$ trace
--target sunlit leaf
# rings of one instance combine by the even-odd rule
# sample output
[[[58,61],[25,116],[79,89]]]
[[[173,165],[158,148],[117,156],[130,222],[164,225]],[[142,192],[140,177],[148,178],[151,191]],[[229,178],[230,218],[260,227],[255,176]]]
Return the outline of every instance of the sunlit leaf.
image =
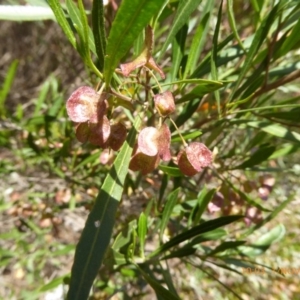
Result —
[[[108,37],[104,67],[104,75],[106,84],[109,84],[116,68],[120,61],[130,48],[135,40],[150,21],[152,17],[157,14],[164,3],[163,1],[149,0],[123,0],[118,10]]]
[[[161,49],[160,56],[165,53],[166,50],[168,46],[177,33],[179,31],[189,18],[192,13],[198,6],[201,2],[203,0],[181,0],[179,3],[174,19],[172,22],[172,25]]]
[[[80,299],[80,300],[87,299],[92,285],[98,271],[102,263],[105,253],[110,241],[115,220],[115,216],[118,205],[122,195],[124,181],[128,171],[129,162],[137,129],[141,121],[141,118],[136,118],[135,124],[130,133],[127,140],[122,147],[110,171],[105,180],[97,197],[93,208],[88,218],[79,242],[76,248],[75,257],[71,275],[70,287],[68,292],[67,299],[73,300]]]

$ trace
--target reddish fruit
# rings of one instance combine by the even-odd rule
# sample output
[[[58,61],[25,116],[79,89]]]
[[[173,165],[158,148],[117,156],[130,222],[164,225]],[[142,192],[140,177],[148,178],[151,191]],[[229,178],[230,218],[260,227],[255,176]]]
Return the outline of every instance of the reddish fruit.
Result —
[[[174,98],[172,93],[168,91],[161,93],[154,96],[154,98],[155,106],[158,112],[161,116],[165,117],[174,112],[175,110],[175,105]]]
[[[126,138],[127,132],[125,125],[119,122],[120,123],[113,124],[110,129],[111,130],[110,135],[105,145],[106,147],[110,147],[111,148],[115,151],[117,151],[120,149],[124,142]]]
[[[159,129],[152,127],[147,127],[143,129],[140,133],[138,137],[138,145],[139,151],[146,155],[150,156],[154,156],[158,155],[162,159],[165,161],[169,161],[171,158],[170,148],[171,134],[169,129],[167,125],[163,124]]]
[[[106,112],[107,106],[107,100],[106,102],[107,94],[103,92],[100,96],[93,88],[86,86],[78,88],[75,92],[74,91],[67,101],[66,108],[67,106],[67,111],[68,115],[73,122],[79,123],[83,123],[88,121],[92,123],[97,123],[99,119],[103,117]]]
[[[151,172],[158,166],[159,162],[159,157],[158,155],[150,156],[145,154],[141,152],[137,145],[136,145],[134,149],[133,155],[130,162],[129,168],[133,171],[140,171],[144,175]]]
[[[188,176],[192,176],[201,171],[203,167],[207,167],[212,161],[212,153],[204,144],[196,142],[194,142],[187,146],[184,150],[180,151],[177,157],[178,165],[182,173]]]

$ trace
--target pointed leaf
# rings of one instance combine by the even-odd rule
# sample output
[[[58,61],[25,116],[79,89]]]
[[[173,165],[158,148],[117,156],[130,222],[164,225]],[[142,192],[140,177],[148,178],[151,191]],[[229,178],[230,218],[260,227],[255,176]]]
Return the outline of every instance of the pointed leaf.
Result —
[[[176,190],[169,194],[169,195],[166,201],[164,209],[162,214],[162,218],[160,226],[160,239],[162,239],[163,234],[171,215],[174,208],[178,199],[178,196],[180,189],[176,189]]]
[[[64,283],[64,280],[66,276],[65,275],[63,276],[57,277],[52,280],[51,281],[40,288],[39,287],[39,292],[45,292],[53,289]]]
[[[193,140],[202,135],[202,132],[200,130],[196,129],[197,130],[189,129],[191,130],[181,132],[181,136],[187,141],[188,140]],[[171,141],[174,142],[180,142],[182,141],[180,135],[177,133],[176,133],[172,135]]]
[[[214,189],[207,191],[207,189],[205,187],[201,192],[198,198],[198,202],[196,206],[194,208],[191,216],[194,224],[198,224],[200,220],[203,213],[207,207],[212,198],[216,192],[216,189]]]
[[[66,0],[66,5],[68,10],[69,16],[77,31],[77,32],[80,31],[80,33],[82,36],[84,35],[82,21],[80,14],[80,12],[78,8],[72,0]],[[93,34],[90,28],[88,28],[88,36],[89,46],[90,48],[93,53],[96,53],[95,44],[93,36]]]
[[[147,219],[146,215],[142,212],[139,218],[138,225],[138,233],[140,244],[140,253],[141,257],[144,257],[144,252],[145,242],[147,231]]]
[[[178,7],[176,11],[176,14],[172,23],[172,25],[167,36],[163,45],[160,51],[160,57],[164,54],[168,46],[171,42],[172,40],[178,32],[190,17],[190,16],[194,10],[198,7],[202,0],[181,0]]]
[[[211,53],[211,76],[213,80],[218,80],[217,58],[218,48],[218,40],[220,29],[222,16],[223,0],[221,0],[219,8],[217,22],[214,31],[213,39],[213,43]],[[217,104],[218,111],[219,117],[220,115],[220,94],[218,90],[215,90],[214,93]]]
[[[82,300],[87,299],[93,282],[102,263],[105,253],[110,241],[117,208],[122,195],[124,182],[128,171],[128,167],[137,129],[140,126],[141,119],[137,117],[134,126],[131,130],[127,140],[122,147],[109,173],[106,178],[96,199],[94,207],[88,217],[87,221],[76,249],[75,257],[71,275],[70,288],[67,297],[68,300],[74,300],[78,299]]]
[[[65,15],[60,3],[58,0],[49,0],[48,3],[52,10],[59,24],[62,28],[65,34],[75,49],[77,49],[76,39],[68,22]]]
[[[4,105],[8,94],[10,90],[14,80],[18,66],[18,60],[14,60],[10,65],[6,75],[5,78],[5,79],[0,88],[0,117],[2,114],[5,115],[5,105]]]
[[[186,94],[176,102],[176,104],[183,103],[196,98],[196,97],[200,97],[204,96],[204,95],[217,90],[223,87],[223,83],[219,81],[205,80],[204,79],[202,84],[200,84],[194,88],[188,93]]]
[[[81,30],[78,31],[79,36],[81,39],[81,46],[83,50],[83,57],[87,59],[87,62],[90,58],[90,54],[89,39],[89,30],[91,30],[88,24],[88,22],[86,14],[84,7],[83,0],[78,0],[78,6],[80,14],[81,26]]]
[[[114,71],[121,59],[128,51],[133,44],[135,40],[150,21],[152,17],[156,15],[164,4],[163,1],[149,0],[123,0],[121,3],[110,32],[107,42],[106,54],[104,65],[104,75],[106,84],[109,84],[113,75]]]
[[[239,72],[239,76],[232,92],[230,96],[229,100],[232,100],[234,98],[236,90],[237,90],[249,69],[251,68],[253,60],[263,42],[267,36],[270,29],[274,22],[280,4],[278,3],[279,4],[275,5],[271,11],[263,21],[260,25],[258,29],[257,29],[253,40],[248,52],[247,53],[245,61],[240,71]]]
[[[190,244],[193,245],[195,245],[206,241],[213,240],[218,240],[227,235],[227,231],[223,229],[219,228],[212,231],[205,233],[204,233],[197,237],[192,240]]]
[[[180,168],[174,167],[172,167],[164,165],[159,165],[159,167],[158,168],[166,174],[173,177],[182,177],[183,175],[179,169]]]
[[[176,36],[172,43],[172,61],[170,73],[171,75],[171,81],[178,77],[178,73],[182,59],[184,56],[185,46],[185,42],[188,30],[188,26],[185,24],[179,31],[176,35]]]
[[[241,48],[245,51],[244,45],[243,44],[240,38],[237,30],[236,25],[233,8],[233,0],[227,0],[227,10],[229,19],[229,23],[232,31],[237,41]]]
[[[229,224],[237,221],[244,217],[245,216],[236,215],[232,215],[234,216],[227,216],[218,218],[213,220],[207,221],[184,232],[172,238],[171,240],[164,244],[160,246],[160,247],[150,254],[150,258],[158,255],[179,244],[184,241],[188,240],[193,237],[200,234],[214,230],[218,228]]]
[[[298,21],[293,27],[291,32],[285,39],[283,43],[277,52],[276,51],[275,57],[277,58],[285,55],[290,51],[296,46],[299,45],[300,41],[299,35],[300,25],[300,19],[298,19]]]
[[[104,64],[104,60],[106,45],[105,31],[104,22],[104,17],[103,0],[93,0],[92,17],[93,34],[94,36],[96,51],[99,61],[100,69],[102,72]]]
[[[276,149],[276,147],[275,146],[272,146],[268,147],[262,147],[257,150],[254,154],[252,154],[250,158],[245,161],[241,164],[237,166],[232,168],[233,169],[243,169],[250,168],[265,161],[273,154]]]
[[[184,78],[186,78],[190,73],[194,71],[196,66],[202,50],[207,39],[206,38],[209,27],[209,23],[212,12],[213,12],[214,0],[210,0],[212,1],[207,1],[202,13],[203,15],[199,23],[198,28],[197,28],[191,44],[189,53],[187,63],[185,67]]]
[[[212,256],[216,254],[227,250],[232,248],[237,250],[237,247],[242,245],[246,243],[246,241],[227,241],[222,243],[213,250],[207,255]]]
[[[270,134],[281,138],[295,143],[300,145],[300,134],[294,131],[292,131],[278,124],[273,123],[266,121],[261,121],[255,122],[257,121],[253,121],[251,122],[247,122],[246,125],[251,127],[258,128],[261,130]]]
[[[283,224],[279,224],[279,225],[270,230],[259,238],[256,242],[249,246],[243,246],[239,247],[239,251],[241,251],[244,255],[251,256],[255,256],[260,255],[267,250],[270,246],[272,244],[282,239],[286,232],[285,228]]]

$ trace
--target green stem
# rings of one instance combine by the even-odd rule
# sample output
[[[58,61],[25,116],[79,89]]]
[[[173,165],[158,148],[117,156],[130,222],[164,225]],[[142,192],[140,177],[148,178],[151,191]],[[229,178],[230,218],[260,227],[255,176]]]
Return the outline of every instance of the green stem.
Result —
[[[181,134],[176,124],[172,119],[173,118],[169,118],[172,123],[173,124],[181,139],[183,143],[184,147],[187,147],[188,145]]]

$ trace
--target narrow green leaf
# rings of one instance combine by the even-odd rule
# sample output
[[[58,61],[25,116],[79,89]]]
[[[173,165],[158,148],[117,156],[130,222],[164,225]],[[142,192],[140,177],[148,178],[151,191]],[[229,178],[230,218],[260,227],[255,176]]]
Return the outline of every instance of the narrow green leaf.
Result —
[[[144,46],[145,35],[143,31],[142,31],[135,40],[133,46],[133,54],[136,58],[142,51]]]
[[[100,151],[96,151],[96,152],[90,155],[84,159],[74,168],[74,172],[78,171],[80,169],[84,166],[90,163],[92,164],[97,161],[99,161],[96,163],[100,163],[99,162]]]
[[[140,245],[140,254],[143,259],[144,257],[144,252],[145,242],[147,231],[147,219],[146,215],[142,212],[140,215],[138,223],[138,233]]]
[[[222,268],[238,274],[243,275],[242,273],[238,271],[234,268],[232,268],[227,265],[222,263],[218,263],[214,261],[210,261],[211,263],[220,268]],[[218,258],[219,259],[221,259],[219,255]]]
[[[37,100],[35,104],[35,108],[33,114],[33,119],[34,117],[38,117],[42,114],[41,110],[44,103],[49,92],[50,84],[48,80],[43,84],[43,85],[41,89]]]
[[[176,257],[176,258],[180,258],[192,255],[197,251],[197,249],[192,247],[190,244],[188,247],[184,247],[178,250],[173,251],[169,254],[161,258],[163,260],[170,259]]]
[[[192,219],[194,224],[198,224],[200,221],[201,217],[208,205],[211,200],[216,192],[216,189],[214,189],[207,191],[206,187],[204,187],[201,192],[198,198],[198,201],[196,206],[192,213]]]
[[[194,88],[188,93],[186,94],[176,101],[176,104],[183,103],[193,99],[195,99],[195,97],[202,97],[206,94],[217,90],[223,87],[223,83],[219,81],[206,80],[206,82],[203,81],[203,82]]]
[[[204,86],[208,88],[211,87],[218,85],[219,86],[223,86],[223,82],[221,81],[217,81],[205,79],[192,78],[190,79],[184,79],[176,81],[171,82],[161,83],[160,86],[178,85],[187,84],[195,84],[200,87],[200,86]],[[156,84],[154,87],[158,87]]]
[[[163,57],[162,56],[165,52],[168,46],[171,42],[177,33],[179,31],[189,18],[193,11],[198,7],[202,0],[181,0],[176,11],[176,13],[169,32],[161,49],[159,57]]]
[[[178,73],[182,60],[184,56],[185,48],[185,42],[188,30],[188,26],[185,24],[178,32],[173,40],[172,45],[172,61],[170,75],[171,73],[171,81],[173,81],[178,77]]]
[[[115,265],[119,266],[124,265],[129,261],[126,259],[126,255],[117,251],[112,248],[107,250],[106,257],[105,261],[102,263],[106,266],[111,268],[115,266]],[[131,245],[127,246],[130,247],[130,246]],[[126,249],[128,249],[127,247]]]
[[[176,236],[166,243],[162,245],[157,249],[153,252],[151,253],[149,257],[154,257],[163,253],[169,249],[197,235],[214,230],[218,228],[229,224],[239,220],[245,216],[236,215],[234,216],[228,216],[222,217],[212,220],[207,221],[184,232]]]
[[[258,4],[257,0],[250,0],[251,3],[255,11],[258,13],[261,11],[261,6],[263,2],[259,2],[259,4]],[[260,6],[258,5],[260,4]]]
[[[259,237],[255,243],[255,245],[269,245],[273,243],[277,242],[283,238],[286,232],[285,227],[283,224],[280,224],[278,225],[260,237]]]
[[[290,144],[284,144],[284,145],[272,154],[269,158],[270,159],[275,159],[280,157],[284,157],[290,154],[294,153],[299,150],[299,146]]]
[[[260,25],[256,32],[253,40],[249,50],[247,53],[245,61],[240,71],[239,72],[239,76],[232,92],[229,98],[230,102],[233,99],[236,91],[240,85],[246,74],[249,70],[252,64],[254,58],[263,42],[267,36],[268,33],[270,29],[274,22],[274,20],[277,14],[277,11],[279,7],[279,3],[275,5],[271,11],[263,21]]]
[[[193,140],[202,135],[202,132],[198,130],[187,130],[189,131],[185,131],[181,132],[182,137],[187,141],[189,140]],[[173,142],[180,142],[182,141],[180,136],[177,132],[176,134],[173,134],[171,140]]]
[[[166,227],[171,216],[173,210],[178,200],[178,197],[180,189],[177,189],[168,195],[162,215],[162,217],[160,227],[160,238],[162,241],[163,234]]]
[[[162,179],[161,178],[161,183],[159,192],[158,203],[160,204],[163,198],[165,193],[168,186],[168,184],[170,179],[169,175],[164,172]],[[179,168],[178,171],[179,173]]]
[[[267,250],[270,246],[272,244],[282,239],[285,234],[286,231],[284,225],[280,224],[279,225],[270,230],[259,238],[258,239],[257,241],[249,246],[243,246],[239,247],[239,251],[241,251],[244,255],[251,256],[255,256],[260,255]]]
[[[242,259],[238,259],[231,257],[219,257],[227,264],[228,264],[236,266],[240,268],[252,268],[252,270],[255,266],[252,262],[243,260]]]
[[[238,43],[243,50],[246,51],[242,42],[240,38],[237,30],[236,25],[233,8],[233,0],[227,0],[227,9],[229,22],[231,29],[232,30],[235,37]]]
[[[298,107],[295,108],[288,111],[274,112],[270,112],[262,114],[261,115],[262,117],[273,118],[284,120],[288,121],[295,122],[299,121],[300,111],[300,107]]]
[[[133,220],[127,224],[117,236],[114,241],[112,247],[113,250],[120,251],[120,249],[127,245],[128,246],[132,241],[132,233],[134,229],[135,226],[136,228],[136,220]]]
[[[15,77],[18,65],[18,60],[14,60],[10,65],[1,88],[0,93],[0,116],[4,115],[6,110],[5,107],[5,103],[8,93],[9,93]]]
[[[280,138],[299,144],[300,142],[300,134],[294,131],[292,131],[278,124],[273,123],[266,121],[251,121],[246,123],[247,126],[257,128],[274,136],[280,137]]]
[[[165,288],[155,279],[154,279],[150,276],[141,268],[137,265],[136,265],[139,271],[143,276],[149,285],[154,289],[157,294],[158,295],[162,297],[162,299],[167,300],[180,300],[178,297],[171,292]]]
[[[63,10],[59,1],[57,0],[48,0],[49,5],[51,8],[59,24],[62,28],[65,34],[74,48],[77,49],[77,45],[75,37],[67,20]]]
[[[218,67],[228,63],[228,62],[233,60],[243,55],[243,53],[240,49],[238,45],[233,47],[227,48],[222,51],[218,56],[217,63],[216,61],[217,67]],[[202,77],[210,72],[210,67],[211,51],[210,51],[201,62],[197,67],[190,77],[195,78]],[[218,53],[227,45],[233,40],[234,36],[235,35],[231,34],[229,36],[225,38],[222,42],[219,43],[217,49]]]
[[[221,0],[220,4],[216,26],[214,32],[213,39],[213,43],[211,53],[211,76],[214,81],[218,80],[218,71],[216,65],[217,56],[218,50],[218,39],[221,23],[222,14],[223,0]],[[219,117],[221,112],[220,103],[220,95],[217,89],[214,92],[215,98],[217,103],[218,111]]]
[[[276,149],[276,147],[274,146],[271,146],[267,147],[262,147],[257,150],[254,154],[252,154],[250,158],[245,161],[241,164],[237,166],[232,168],[233,169],[243,169],[250,168],[256,165],[268,160],[269,157],[273,154]]]
[[[107,42],[106,54],[104,64],[104,75],[107,86],[110,82],[114,72],[121,59],[128,51],[133,44],[134,41],[150,21],[152,17],[156,15],[164,4],[164,1],[150,0],[123,0],[121,3],[111,29]]]
[[[67,299],[72,300],[80,299],[81,300],[87,299],[92,285],[103,260],[105,253],[110,241],[115,219],[116,210],[122,194],[124,182],[128,171],[128,167],[137,130],[141,122],[141,118],[136,118],[135,123],[129,134],[128,138],[122,147],[109,173],[106,178],[100,191],[96,199],[95,204],[88,218],[79,242],[76,248],[75,257],[71,275],[70,288],[68,292]]]
[[[207,34],[209,27],[209,23],[215,0],[210,0],[212,1],[207,1],[202,13],[203,15],[201,19],[197,28],[191,44],[189,53],[186,66],[185,69],[183,78],[186,78],[190,73],[194,71],[203,48],[206,40]]]
[[[296,46],[300,43],[299,30],[300,32],[300,19],[298,19],[298,22],[292,27],[292,31],[291,32],[285,39],[282,45],[277,52],[276,51],[275,57],[278,58],[285,55],[290,51]]]
[[[159,165],[159,167],[158,168],[166,174],[173,177],[182,177],[182,174],[178,167],[172,167],[164,165]]]
[[[75,28],[76,29],[80,36],[84,36],[83,27],[82,21],[79,9],[78,8],[72,0],[66,0],[67,9],[69,14],[69,16]],[[91,30],[89,26],[88,29],[88,42],[90,50],[94,53],[96,53],[95,43],[92,31]]]
[[[188,243],[181,248],[177,250],[173,251],[169,254],[163,257],[163,259],[167,259],[175,257],[182,257],[191,255],[195,253],[197,249],[197,245],[204,242],[214,240],[219,240],[223,237],[227,235],[227,232],[223,229],[218,228],[218,229],[208,232],[204,233],[199,236],[198,236],[193,239]]]
[[[78,6],[80,14],[81,23],[82,27],[82,31],[78,31],[78,33],[82,32],[80,33],[83,34],[78,36],[82,37],[82,46],[84,50],[84,57],[88,60],[90,59],[89,36],[89,28],[90,30],[88,23],[87,18],[82,0],[78,0]]]
[[[92,22],[93,32],[95,43],[96,51],[99,61],[100,69],[102,72],[104,64],[104,60],[106,45],[105,29],[104,24],[104,17],[103,0],[93,0],[92,17]]]
[[[164,268],[160,262],[160,270],[163,276],[163,278],[168,287],[169,291],[178,297],[179,297],[173,282],[171,272],[170,274],[170,270],[167,264],[166,268]]]
[[[238,247],[245,244],[247,242],[245,241],[227,241],[225,242],[224,242],[219,245],[208,254],[208,256],[213,256],[218,253],[223,252],[230,249],[235,249],[236,251]]]
[[[227,235],[227,231],[223,229],[219,228],[212,231],[204,233],[199,236],[198,236],[191,240],[190,244],[192,245],[196,245],[200,243],[212,240],[219,240],[223,237]]]
[[[271,112],[264,114],[259,115],[263,116],[276,118],[294,121],[297,121],[299,116],[300,111],[300,107],[299,104],[287,104],[285,105],[278,105],[268,106],[254,107],[231,112],[230,113],[230,114],[234,114],[244,112],[242,113],[254,111],[270,110],[274,109],[272,110],[283,108],[291,108],[295,107],[295,109],[287,112]]]
[[[64,278],[67,276],[65,275],[63,276],[57,277],[52,280],[48,283],[42,286],[39,290],[39,292],[45,292],[53,289],[62,284],[63,284],[64,280]]]
[[[231,264],[243,269],[242,270],[243,274],[248,274],[251,272],[253,272],[259,269],[263,272],[265,271],[261,268],[264,268],[265,270],[269,270],[275,272],[276,272],[276,269],[274,269],[271,267],[254,261],[233,258],[231,257],[224,257],[226,258],[219,257],[219,259],[221,259],[227,264]]]

